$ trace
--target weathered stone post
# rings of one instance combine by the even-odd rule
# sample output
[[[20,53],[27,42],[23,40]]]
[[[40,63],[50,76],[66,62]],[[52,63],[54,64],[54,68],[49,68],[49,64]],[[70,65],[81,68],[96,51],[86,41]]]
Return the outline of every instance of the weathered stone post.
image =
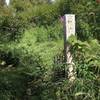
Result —
[[[72,60],[72,58],[73,60],[72,55],[70,51],[70,44],[68,44],[68,41],[67,43],[69,37],[72,35],[75,35],[75,15],[73,14],[65,14],[64,19],[64,53],[65,61],[68,66],[68,77],[69,81],[71,81],[75,80],[74,66],[74,64]]]

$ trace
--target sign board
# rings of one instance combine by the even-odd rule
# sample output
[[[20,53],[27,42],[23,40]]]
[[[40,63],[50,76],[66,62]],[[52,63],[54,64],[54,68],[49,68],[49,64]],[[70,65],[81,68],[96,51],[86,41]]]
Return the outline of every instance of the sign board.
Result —
[[[49,3],[55,3],[56,0],[48,0]]]
[[[9,6],[10,2],[10,0],[5,0],[7,6]]]
[[[65,32],[66,38],[67,40],[69,36],[74,35],[75,35],[75,15],[73,14],[65,14],[64,18]]]

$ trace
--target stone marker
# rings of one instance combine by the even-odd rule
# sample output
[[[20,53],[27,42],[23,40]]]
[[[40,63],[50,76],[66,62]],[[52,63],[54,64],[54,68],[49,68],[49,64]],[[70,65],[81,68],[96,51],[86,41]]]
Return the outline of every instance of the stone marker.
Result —
[[[71,81],[75,80],[74,67],[74,63],[73,65],[72,58],[73,60],[70,50],[70,44],[67,43],[68,39],[71,35],[75,35],[75,15],[73,14],[65,14],[64,19],[64,50],[65,62],[67,63],[68,67],[68,75],[69,81]]]

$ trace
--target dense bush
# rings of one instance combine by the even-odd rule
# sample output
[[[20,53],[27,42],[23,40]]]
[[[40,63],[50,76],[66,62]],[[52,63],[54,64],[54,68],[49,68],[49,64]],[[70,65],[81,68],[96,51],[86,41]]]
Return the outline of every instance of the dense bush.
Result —
[[[24,31],[25,29],[25,22],[22,21],[21,18],[19,18],[11,16],[2,16],[0,19],[1,20],[0,25],[1,29],[0,30],[0,41],[3,42],[15,41],[19,39]]]
[[[72,0],[58,0],[58,2],[51,4],[45,1],[39,0],[22,0],[24,1],[17,0],[13,0],[8,8],[7,6],[0,5],[0,100],[23,100],[21,99],[28,100],[93,100],[99,100],[100,98],[100,46],[99,42],[100,40],[99,29],[100,31],[99,24],[99,15],[100,17],[99,10],[100,6],[96,2],[92,0],[88,1],[86,0],[82,1],[76,0],[78,1]],[[74,13],[76,16],[76,26],[77,40],[75,36],[70,37],[68,41],[71,45],[71,50],[73,57],[73,61],[75,65],[76,75],[76,80],[71,84],[67,77],[66,72],[68,68],[64,61],[63,54],[63,23],[59,22],[61,16],[70,13]]]

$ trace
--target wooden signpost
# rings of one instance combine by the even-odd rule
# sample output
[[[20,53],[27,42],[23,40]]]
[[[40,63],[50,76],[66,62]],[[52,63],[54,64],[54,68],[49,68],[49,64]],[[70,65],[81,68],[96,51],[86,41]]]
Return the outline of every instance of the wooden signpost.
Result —
[[[72,55],[70,51],[70,44],[68,44],[68,41],[67,43],[69,37],[72,35],[75,35],[75,15],[73,14],[65,14],[64,19],[64,52],[65,62],[67,63],[68,67],[68,75],[69,81],[71,81],[75,80],[74,67],[74,65],[72,60],[72,58],[73,60]]]

